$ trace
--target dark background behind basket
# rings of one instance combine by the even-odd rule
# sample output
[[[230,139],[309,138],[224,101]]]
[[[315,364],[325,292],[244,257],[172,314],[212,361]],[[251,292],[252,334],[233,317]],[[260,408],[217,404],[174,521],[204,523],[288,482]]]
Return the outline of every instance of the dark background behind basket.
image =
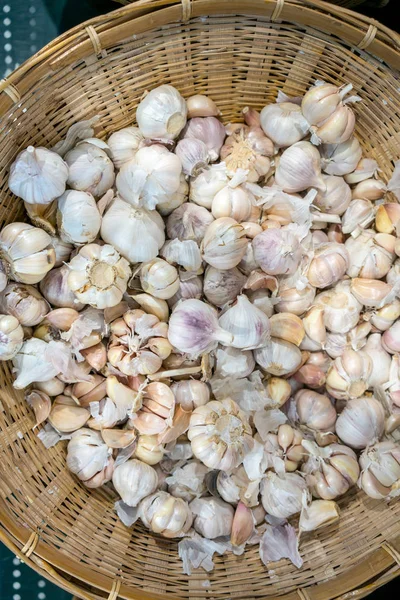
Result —
[[[33,54],[58,35],[79,23],[100,14],[104,14],[118,6],[112,0],[0,0],[0,78],[5,77]],[[38,574],[23,564],[0,544],[0,600],[70,600],[70,595],[41,578]],[[399,0],[394,0],[390,3],[386,0],[335,0],[336,4],[355,9],[386,24],[393,29],[400,31]],[[400,584],[395,580],[370,596],[371,600],[394,600],[399,597]],[[129,0],[122,0],[121,3],[127,4]]]

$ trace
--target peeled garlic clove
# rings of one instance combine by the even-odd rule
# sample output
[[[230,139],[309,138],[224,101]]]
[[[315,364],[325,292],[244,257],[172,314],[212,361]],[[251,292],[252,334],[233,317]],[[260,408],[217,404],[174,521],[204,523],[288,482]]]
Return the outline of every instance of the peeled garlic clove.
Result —
[[[36,288],[29,285],[10,283],[0,295],[0,303],[1,309],[16,318],[24,326],[34,326],[41,322],[49,310],[49,305]]]
[[[264,347],[254,350],[254,356],[257,363],[270,374],[280,376],[294,372],[300,367],[302,360],[301,352],[294,344],[278,338],[272,338]]]
[[[68,166],[59,155],[52,151],[45,148],[29,146],[20,153],[10,167],[10,173],[8,184],[11,191],[29,204],[48,204],[61,195],[65,190],[68,173]]]
[[[290,342],[299,347],[305,334],[304,326],[300,318],[293,314],[284,312],[282,312],[271,316],[270,320],[271,336],[277,338]]]
[[[305,389],[297,392],[295,396],[296,406],[300,422],[315,431],[328,431],[334,428],[337,416],[336,411],[330,400],[326,395],[320,394],[310,390]]]
[[[364,396],[356,399],[349,400],[336,422],[336,432],[344,443],[353,448],[362,449],[369,445],[374,443],[380,439],[383,433],[384,429],[385,414],[382,405],[373,397],[368,397]]]
[[[67,152],[64,159],[68,167],[68,177],[67,184],[74,190],[86,192],[96,197],[101,197],[112,187],[115,178],[114,169],[114,165],[104,150],[94,143],[92,143],[88,141],[79,142],[76,146]]]
[[[143,265],[140,272],[140,279],[143,290],[147,293],[158,298],[164,299],[169,299],[178,291],[180,282],[177,269],[164,260],[159,258],[156,258],[151,261]]]
[[[72,398],[62,395],[55,398],[54,402],[49,415],[48,420],[53,427],[62,433],[70,433],[76,431],[85,425],[91,416],[87,409],[77,405]]]
[[[338,521],[340,515],[339,506],[333,500],[313,500],[309,506],[303,508],[300,516],[299,523],[300,531],[313,531],[325,526],[329,525]]]
[[[40,290],[48,302],[54,306],[58,307],[62,310],[64,308],[72,310],[82,310],[85,304],[78,301],[73,292],[68,284],[68,278],[70,271],[68,265],[62,265],[61,267],[52,269],[42,280],[40,283]]]
[[[324,144],[320,147],[322,170],[329,175],[335,175],[342,176],[351,173],[355,170],[362,156],[362,149],[356,137],[352,136],[347,141],[336,144]]]
[[[65,242],[77,245],[82,245],[94,241],[98,235],[101,224],[101,217],[95,200],[92,194],[83,191],[67,190],[58,200],[57,223],[61,238]]]
[[[190,411],[199,406],[205,405],[210,399],[210,391],[208,385],[202,381],[189,379],[172,383],[171,388],[170,388],[175,397],[177,403],[180,404],[185,411]]]
[[[111,134],[107,141],[107,144],[110,150],[111,159],[116,167],[119,168],[134,157],[144,139],[142,135],[137,127],[126,127]]]
[[[168,322],[169,314],[169,310],[168,303],[164,300],[160,298],[157,298],[150,294],[145,293],[141,294],[133,295],[132,297],[146,313],[150,314],[154,314],[159,320],[164,322]]]
[[[313,145],[308,142],[300,141],[287,148],[281,155],[275,174],[275,183],[288,193],[292,193],[305,190],[310,187],[314,187],[318,189],[324,190],[326,185],[321,176],[321,159],[318,151]]]
[[[101,341],[99,343],[87,348],[80,351],[83,356],[90,366],[97,371],[101,371],[105,367],[107,360],[107,353],[105,345]]]
[[[268,317],[262,311],[252,304],[245,295],[238,296],[236,304],[223,313],[219,319],[219,323],[222,328],[233,335],[233,339],[231,345],[236,348],[240,348],[245,350],[253,349],[262,346],[268,341],[270,334],[270,329]]]
[[[392,290],[392,286],[380,280],[361,278],[354,278],[351,282],[351,291],[354,296],[359,302],[368,307],[379,307]]]
[[[101,429],[101,434],[104,441],[108,447],[120,449],[121,448],[125,448],[134,442],[136,438],[136,433],[132,430],[105,429]]]
[[[56,377],[44,382],[34,382],[34,389],[43,392],[49,396],[55,396],[62,395],[66,386]]]
[[[264,272],[271,275],[288,274],[293,274],[298,269],[302,254],[302,248],[298,237],[291,230],[277,229],[267,229],[254,238],[253,242],[254,258]]]
[[[194,117],[199,117],[218,116],[220,112],[215,103],[212,99],[205,95],[198,94],[190,97],[186,100],[187,110],[187,118],[191,119]]]
[[[150,466],[137,459],[131,459],[115,468],[112,480],[114,487],[125,503],[133,507],[138,505],[141,500],[156,490],[158,479],[156,471]]]
[[[187,108],[185,100],[173,86],[169,85],[162,85],[149,91],[138,105],[136,112],[136,118],[140,132],[145,137],[155,139],[173,140],[178,136],[186,123],[187,113]]]

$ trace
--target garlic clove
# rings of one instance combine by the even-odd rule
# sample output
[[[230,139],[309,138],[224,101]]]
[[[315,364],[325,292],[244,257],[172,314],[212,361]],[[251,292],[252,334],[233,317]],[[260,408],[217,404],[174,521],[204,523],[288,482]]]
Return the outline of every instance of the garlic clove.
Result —
[[[98,402],[106,396],[106,379],[100,375],[94,374],[91,382],[80,382],[75,384],[70,388],[65,388],[65,395],[70,395],[78,399],[80,405],[86,408],[89,407],[90,402]]]
[[[392,286],[382,281],[364,278],[354,278],[351,282],[351,291],[354,296],[359,302],[368,307],[379,307],[392,290]]]
[[[390,492],[390,488],[385,486],[381,484],[378,480],[371,472],[367,471],[362,471],[360,476],[359,485],[368,496],[374,499],[380,500],[387,497]]]
[[[159,444],[167,444],[178,439],[178,438],[188,430],[191,416],[191,411],[187,411],[180,405],[178,405],[175,410],[175,411],[171,427],[158,435],[158,440]]]
[[[64,332],[69,330],[74,322],[78,319],[79,315],[76,309],[70,308],[59,308],[49,312],[46,316],[46,320],[54,327]]]
[[[97,143],[96,137],[79,143],[65,154],[64,159],[68,167],[68,175],[67,184],[74,190],[91,194],[96,197],[101,197],[112,187],[115,177],[114,170],[114,166],[107,154]]]
[[[169,310],[168,303],[164,300],[151,295],[151,294],[144,293],[142,294],[132,295],[132,297],[146,313],[155,315],[160,321],[164,322],[168,322],[169,314]]]
[[[156,258],[151,261],[143,265],[140,272],[140,279],[143,290],[147,293],[157,298],[160,298],[165,300],[170,298],[178,291],[180,282],[177,269],[164,260],[159,258]]]
[[[206,95],[199,94],[191,96],[186,100],[187,110],[187,118],[190,119],[194,117],[198,117],[219,116],[220,112],[214,101]]]
[[[230,541],[235,546],[240,546],[246,542],[252,535],[254,531],[255,525],[253,514],[251,509],[246,506],[241,502],[239,502],[236,508],[236,510],[233,518]]]
[[[322,170],[329,175],[335,175],[342,176],[352,173],[356,168],[362,156],[362,149],[356,137],[351,136],[348,140],[337,144],[324,144],[320,147]]]
[[[51,407],[51,401],[48,395],[42,391],[35,389],[25,395],[26,400],[33,410],[35,414],[36,422],[35,426],[37,426],[44,422],[50,415]]]
[[[137,440],[137,445],[135,451],[135,457],[139,459],[145,463],[153,466],[160,462],[163,458],[164,454],[164,447],[158,443],[157,435],[140,435]]]
[[[254,350],[254,356],[257,363],[269,373],[276,376],[280,376],[295,372],[300,367],[302,360],[302,356],[298,347],[291,343],[278,338],[271,338],[270,342],[263,347]]]
[[[314,500],[307,507],[303,507],[300,517],[299,524],[300,531],[313,531],[325,526],[330,525],[338,521],[340,515],[339,506],[333,500]]]
[[[97,371],[101,371],[105,366],[107,362],[107,353],[105,345],[101,341],[99,343],[87,348],[83,349],[80,351],[83,356],[90,366]]]
[[[367,179],[360,182],[353,188],[352,193],[352,199],[360,199],[372,201],[375,201],[383,198],[387,190],[386,186],[383,181],[376,179]]]
[[[90,418],[90,413],[86,408],[76,405],[73,399],[62,395],[55,398],[54,402],[49,415],[48,419],[51,425],[61,433],[71,433],[83,427]]]
[[[396,229],[400,220],[400,206],[396,203],[386,203],[379,206],[376,213],[375,222],[375,226],[378,232],[391,234],[392,233],[396,233]]]
[[[277,338],[290,342],[299,347],[305,335],[305,331],[302,320],[297,316],[290,313],[281,312],[273,315],[270,319],[271,336]]]
[[[66,386],[56,377],[44,382],[34,382],[34,389],[43,392],[49,396],[55,396],[62,395]]]
[[[104,441],[108,447],[118,449],[125,448],[134,442],[137,436],[135,431],[131,430],[105,429],[101,429],[101,434]]]
[[[298,391],[295,395],[296,407],[300,423],[305,425],[313,431],[329,431],[334,428],[337,417],[336,411],[328,396],[306,389]]]

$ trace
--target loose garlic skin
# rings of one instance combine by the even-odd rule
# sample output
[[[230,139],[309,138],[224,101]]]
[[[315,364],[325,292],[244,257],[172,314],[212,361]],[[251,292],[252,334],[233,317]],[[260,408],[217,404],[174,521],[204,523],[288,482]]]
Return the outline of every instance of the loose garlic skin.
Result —
[[[228,217],[222,217],[212,222],[208,227],[205,233],[201,246],[204,260],[209,264],[219,270],[226,270],[234,268],[239,264],[245,253],[247,245],[247,240],[243,227],[233,219]]]
[[[170,388],[178,405],[179,403],[185,411],[190,411],[200,406],[202,406],[208,403],[210,399],[210,390],[205,382],[196,380],[181,380],[173,383]]]
[[[346,240],[345,244],[349,257],[349,265],[346,273],[352,278],[358,277],[369,279],[381,279],[388,273],[395,257],[394,251],[395,238],[388,234],[377,233],[372,230],[368,229],[361,232],[357,238],[350,237]]]
[[[337,176],[323,175],[322,178],[327,188],[323,191],[319,191],[313,203],[316,206],[323,212],[330,214],[341,215],[347,210],[352,198],[352,193],[349,186],[342,177]]]
[[[247,452],[251,449],[253,444],[251,428],[244,413],[239,408],[235,402],[227,398],[221,401],[210,401],[206,405],[197,407],[192,414],[187,435],[190,441],[194,455],[210,469],[219,469],[227,471],[240,465]]]
[[[314,187],[325,191],[326,185],[321,176],[321,159],[318,151],[310,142],[301,141],[294,144],[284,151],[281,156],[278,163],[275,174],[275,183],[287,193],[292,193],[299,192],[311,187]]]
[[[322,289],[331,286],[343,278],[349,264],[349,253],[343,244],[337,244],[332,242],[327,244],[322,244],[316,248],[314,255],[310,263],[306,273],[309,283],[316,288]]]
[[[180,282],[177,269],[164,260],[159,258],[156,258],[151,261],[143,265],[140,272],[140,279],[143,291],[157,298],[167,300],[176,294],[179,288]]]
[[[242,350],[238,348],[221,346],[214,351],[215,361],[216,361],[214,374],[222,378],[241,378],[246,377],[253,372],[255,366],[255,362],[252,351]]]
[[[302,248],[298,238],[292,231],[281,229],[267,229],[255,237],[253,241],[254,258],[264,272],[270,275],[286,275],[295,273],[299,265],[302,254]]]
[[[11,315],[17,319],[22,326],[34,326],[40,323],[45,317],[49,311],[49,305],[36,288],[32,286],[28,285],[14,283],[10,283],[0,295],[0,308],[6,313]]]
[[[79,246],[94,241],[99,234],[101,223],[101,217],[95,200],[92,194],[83,191],[67,190],[58,200],[57,223],[61,238],[65,242]]]
[[[147,93],[138,106],[136,112],[136,118],[140,132],[146,138],[166,140],[172,140],[176,138],[186,124],[187,112],[187,108],[185,100],[175,88],[170,85],[161,85]]]
[[[190,508],[194,517],[193,525],[194,529],[204,537],[208,539],[214,539],[218,537],[230,535],[232,527],[234,514],[234,510],[231,505],[218,498],[208,497],[203,498],[197,498],[190,503]]]
[[[337,416],[335,408],[327,396],[322,394],[317,393],[308,389],[302,389],[297,392],[294,397],[296,402],[296,407],[300,423],[305,426],[314,431],[334,431]]]
[[[345,349],[342,355],[335,359],[327,374],[326,387],[327,391],[336,399],[346,399],[357,398],[363,395],[369,386],[369,378],[372,372],[373,365],[368,353],[361,351],[355,351],[351,349]]]
[[[192,524],[193,516],[189,506],[187,502],[180,498],[176,498],[170,494],[164,491],[157,491],[157,492],[145,498],[141,503],[139,507],[139,516],[145,526],[155,533],[157,533],[167,538],[181,537],[188,532]]]
[[[400,477],[400,449],[399,445],[390,440],[377,443],[373,446],[366,449],[361,455],[359,461],[360,461],[361,473],[358,485],[367,495],[375,499],[382,499],[390,496],[391,491],[395,492],[398,488]]]
[[[336,433],[344,443],[352,448],[358,449],[362,449],[380,440],[384,430],[385,413],[381,404],[373,397],[364,396],[359,398],[349,400],[336,422]]]
[[[74,148],[68,151],[64,157],[65,162],[68,166],[68,176],[67,183],[71,189],[89,193],[98,198],[102,196],[112,187],[115,178],[114,169],[114,165],[104,150],[93,143],[86,141],[78,143]]]
[[[142,135],[137,127],[127,127],[115,132],[111,134],[107,141],[107,145],[109,146],[111,158],[116,168],[120,169],[123,165],[131,160],[135,155],[144,139]]]
[[[268,470],[265,477],[261,483],[261,496],[262,504],[267,513],[277,518],[286,519],[300,512],[302,507],[302,501],[303,493],[307,493],[307,486],[305,480],[298,473],[286,473],[280,476]]]
[[[123,295],[127,288],[127,283],[131,273],[128,261],[120,256],[116,250],[110,245],[86,244],[69,263],[68,285],[75,295],[78,301],[84,304],[88,304],[99,309],[115,306],[121,301]]]
[[[0,360],[10,360],[17,354],[23,345],[24,333],[19,321],[13,316],[9,315],[0,315]]]
[[[54,265],[56,259],[55,252],[51,244],[51,238],[43,229],[37,228],[25,223],[14,222],[4,227],[0,233],[0,249],[3,257],[10,269],[10,277],[16,281],[29,284],[34,284],[39,282]]]
[[[264,347],[254,350],[254,356],[257,363],[270,374],[277,376],[287,375],[296,371],[300,367],[302,360],[302,356],[300,351],[296,345],[278,338],[271,338],[270,342],[268,343]]]
[[[308,133],[310,125],[303,115],[299,106],[290,102],[283,102],[265,106],[260,113],[260,125],[266,135],[274,142],[277,147],[288,147],[304,138]]]
[[[131,459],[115,468],[112,480],[116,490],[126,504],[133,507],[137,506],[142,499],[147,497],[155,491],[157,487],[158,481],[157,473],[152,467],[137,459]]]

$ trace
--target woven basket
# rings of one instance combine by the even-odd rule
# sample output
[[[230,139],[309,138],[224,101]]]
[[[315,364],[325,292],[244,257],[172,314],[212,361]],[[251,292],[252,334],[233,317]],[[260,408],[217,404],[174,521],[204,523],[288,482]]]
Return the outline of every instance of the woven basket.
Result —
[[[370,8],[380,8],[386,6],[390,0],[327,0],[334,4],[342,6],[348,8],[354,8],[359,6],[363,4],[367,4]],[[137,0],[113,0],[116,2],[123,5],[128,5]]]
[[[142,92],[162,83],[172,83],[186,96],[197,92],[209,94],[222,110],[224,121],[239,119],[242,106],[251,105],[258,109],[275,99],[278,88],[293,96],[302,94],[316,78],[340,84],[351,81],[364,103],[354,108],[359,114],[357,130],[367,155],[376,158],[386,178],[400,155],[399,83],[394,69],[400,65],[399,36],[377,23],[345,9],[318,1],[234,0],[143,0],[81,25],[58,38],[0,83],[0,226],[23,217],[23,206],[7,189],[8,169],[17,152],[29,144],[51,146],[66,134],[67,128],[76,121],[100,115],[99,136],[131,124]],[[301,550],[305,565],[298,571],[285,559],[274,565],[270,576],[259,560],[257,547],[249,548],[242,557],[228,555],[216,558],[214,572],[197,571],[189,578],[183,574],[175,543],[148,533],[139,523],[129,530],[119,522],[113,509],[114,495],[109,489],[88,491],[66,470],[64,442],[47,452],[32,430],[34,419],[21,394],[13,389],[11,364],[0,363],[0,540],[41,574],[82,599],[190,600],[250,600],[281,597],[287,600],[319,600],[361,598],[398,575],[400,560],[400,502],[376,502],[355,489],[340,501],[342,516],[340,522],[302,539]]]

